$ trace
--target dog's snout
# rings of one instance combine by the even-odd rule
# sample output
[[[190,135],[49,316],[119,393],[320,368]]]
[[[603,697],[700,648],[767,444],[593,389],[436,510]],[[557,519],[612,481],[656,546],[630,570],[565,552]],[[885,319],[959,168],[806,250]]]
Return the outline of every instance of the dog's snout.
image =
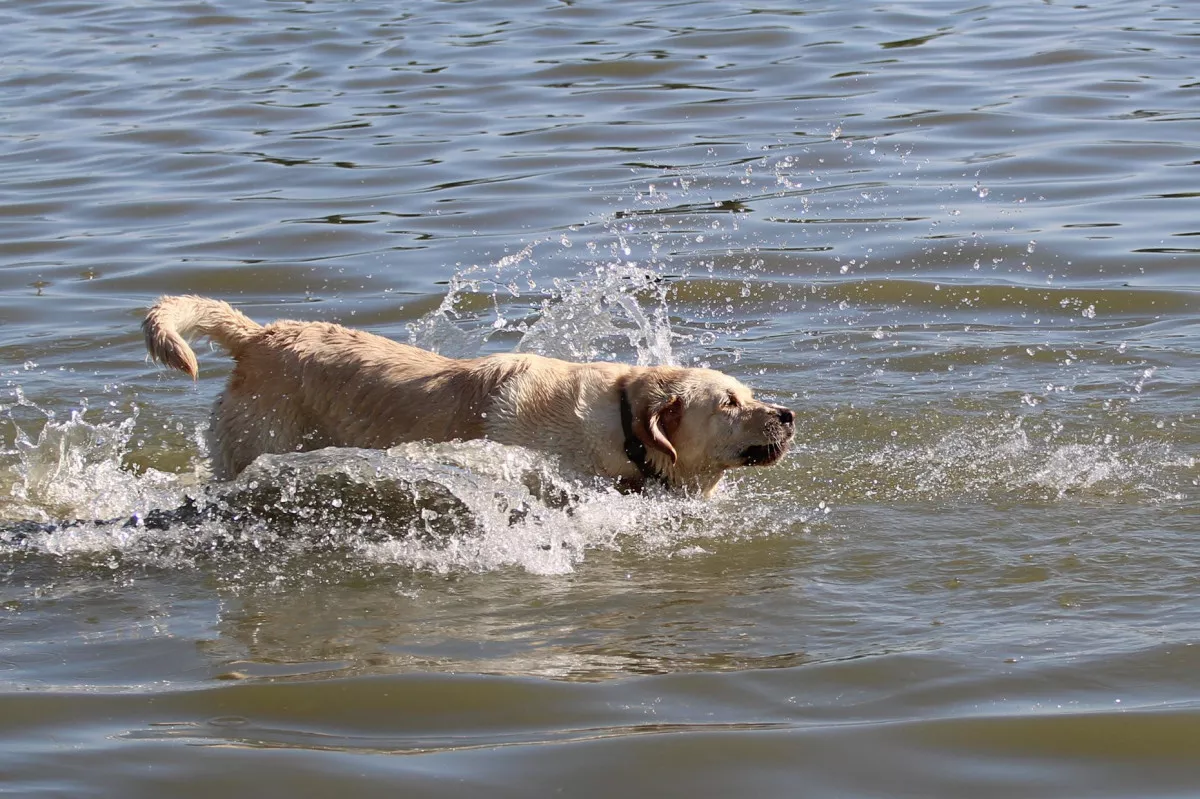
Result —
[[[795,415],[793,411],[784,407],[777,407],[777,413],[778,417],[784,426],[790,426],[794,425]]]

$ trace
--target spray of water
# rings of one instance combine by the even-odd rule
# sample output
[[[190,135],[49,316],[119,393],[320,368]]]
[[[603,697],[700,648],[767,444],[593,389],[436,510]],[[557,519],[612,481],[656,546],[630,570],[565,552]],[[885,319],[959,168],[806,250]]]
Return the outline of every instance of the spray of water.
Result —
[[[0,421],[8,427],[8,487],[0,509],[0,555],[13,551],[106,558],[114,565],[127,560],[173,566],[240,557],[271,563],[323,551],[338,551],[360,563],[408,567],[439,573],[517,568],[544,574],[569,573],[593,551],[636,548],[669,553],[699,552],[709,539],[807,533],[828,519],[840,503],[886,500],[913,501],[1022,496],[1053,500],[1072,495],[1166,497],[1177,471],[1195,466],[1151,445],[1082,440],[1054,430],[1032,437],[1020,418],[976,420],[902,444],[870,433],[860,446],[827,422],[801,420],[798,453],[764,473],[739,477],[712,503],[677,497],[629,495],[563,471],[544,456],[487,442],[405,445],[385,453],[349,450],[264,457],[232,484],[212,485],[200,473],[182,475],[128,468],[138,425],[136,408],[123,419],[96,421],[85,406],[60,419],[25,400],[17,391],[15,403],[0,407]],[[576,360],[620,359],[645,364],[677,363],[677,347],[690,342],[671,327],[668,282],[660,272],[623,260],[593,264],[579,277],[537,287],[530,269],[534,244],[493,267],[465,269],[454,277],[441,306],[409,327],[412,343],[455,356],[475,356],[499,333],[517,350]]]
[[[7,453],[13,461],[8,467],[7,497],[0,497],[0,518],[41,520],[86,518],[103,519],[178,502],[187,478],[150,469],[139,474],[123,467],[124,456],[129,452],[138,416],[135,406],[123,420],[86,422],[87,404],[72,410],[64,421],[26,399],[18,389],[14,403],[0,407],[0,418],[10,431],[12,447]],[[35,427],[36,433],[26,432]]]
[[[822,512],[802,504],[765,511],[761,504],[738,504],[736,486],[717,503],[662,495],[627,495],[587,477],[567,474],[546,456],[488,442],[403,445],[387,452],[341,450],[262,457],[234,482],[221,485],[146,469],[138,474],[122,465],[133,448],[137,413],[116,422],[88,423],[83,409],[62,422],[44,413],[39,435],[30,438],[9,414],[15,438],[11,499],[2,509],[5,518],[42,521],[42,525],[11,526],[8,543],[25,551],[83,555],[115,553],[114,563],[129,559],[168,565],[270,550],[276,557],[332,548],[369,563],[402,565],[439,573],[517,567],[546,575],[569,572],[592,551],[633,546],[670,551],[697,546],[703,538],[761,534],[805,523]],[[674,364],[666,282],[656,273],[625,261],[597,266],[574,280],[560,280],[528,297],[533,281],[525,269],[533,247],[488,270],[473,268],[456,275],[440,307],[410,326],[413,343],[456,356],[476,355],[498,331],[518,338],[515,349],[575,360],[623,359],[645,364]],[[529,310],[521,319],[502,312],[499,298],[527,297]],[[490,307],[478,300],[491,294],[491,323],[471,324]]]
[[[502,333],[520,336],[515,350],[576,361],[612,360],[625,357],[631,350],[636,363],[643,365],[676,363],[672,348],[673,335],[666,302],[667,282],[656,272],[627,261],[596,266],[591,273],[569,280],[555,279],[550,286],[541,290],[524,266],[524,258],[513,256],[486,270],[474,266],[455,275],[439,308],[409,326],[411,344],[453,357],[469,357],[479,354],[491,336]],[[470,331],[463,323],[478,315],[465,308],[480,296],[490,296],[491,321]],[[502,309],[501,299],[523,300],[536,291],[528,312],[519,317]],[[526,256],[532,252],[532,245],[521,253]]]

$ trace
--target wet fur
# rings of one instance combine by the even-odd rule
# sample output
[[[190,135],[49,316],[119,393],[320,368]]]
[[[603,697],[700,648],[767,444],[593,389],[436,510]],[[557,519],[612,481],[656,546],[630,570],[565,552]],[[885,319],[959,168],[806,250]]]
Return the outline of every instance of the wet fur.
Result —
[[[263,327],[223,301],[193,296],[162,297],[149,311],[142,326],[151,358],[197,378],[197,361],[186,339],[205,335],[227,349],[236,363],[227,386],[214,405],[210,439],[215,476],[230,480],[261,454],[312,450],[327,447],[385,448],[404,442],[486,438],[557,455],[567,467],[637,486],[644,480],[640,469],[627,458],[619,408],[621,392],[626,390],[633,408],[633,432],[645,444],[650,465],[672,487],[710,496],[729,467],[771,464],[784,454],[794,434],[794,415],[788,409],[754,400],[748,387],[715,370],[672,367],[639,367],[608,363],[573,363],[531,354],[504,354],[471,359],[453,359],[365,332],[329,323],[280,320]]]

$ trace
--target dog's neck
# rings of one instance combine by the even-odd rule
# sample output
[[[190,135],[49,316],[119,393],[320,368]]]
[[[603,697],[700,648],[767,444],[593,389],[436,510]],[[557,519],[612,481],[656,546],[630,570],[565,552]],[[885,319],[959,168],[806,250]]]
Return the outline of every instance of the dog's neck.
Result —
[[[627,389],[622,385],[620,392],[620,412],[622,428],[624,436],[624,451],[626,456],[639,470],[644,481],[661,481],[665,482],[665,478],[649,460],[646,446],[636,435],[633,428],[633,412]]]

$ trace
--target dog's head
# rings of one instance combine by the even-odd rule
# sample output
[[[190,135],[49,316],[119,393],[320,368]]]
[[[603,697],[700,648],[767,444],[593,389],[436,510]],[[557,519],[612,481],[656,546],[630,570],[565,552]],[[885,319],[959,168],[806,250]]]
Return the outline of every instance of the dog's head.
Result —
[[[664,367],[654,367],[639,371],[628,380],[625,387],[634,415],[633,431],[646,447],[652,464],[675,486],[695,488],[706,496],[713,491],[725,470],[742,466],[768,465],[776,462],[785,454],[795,433],[795,417],[791,409],[754,400],[751,390],[732,377],[711,369]]]

